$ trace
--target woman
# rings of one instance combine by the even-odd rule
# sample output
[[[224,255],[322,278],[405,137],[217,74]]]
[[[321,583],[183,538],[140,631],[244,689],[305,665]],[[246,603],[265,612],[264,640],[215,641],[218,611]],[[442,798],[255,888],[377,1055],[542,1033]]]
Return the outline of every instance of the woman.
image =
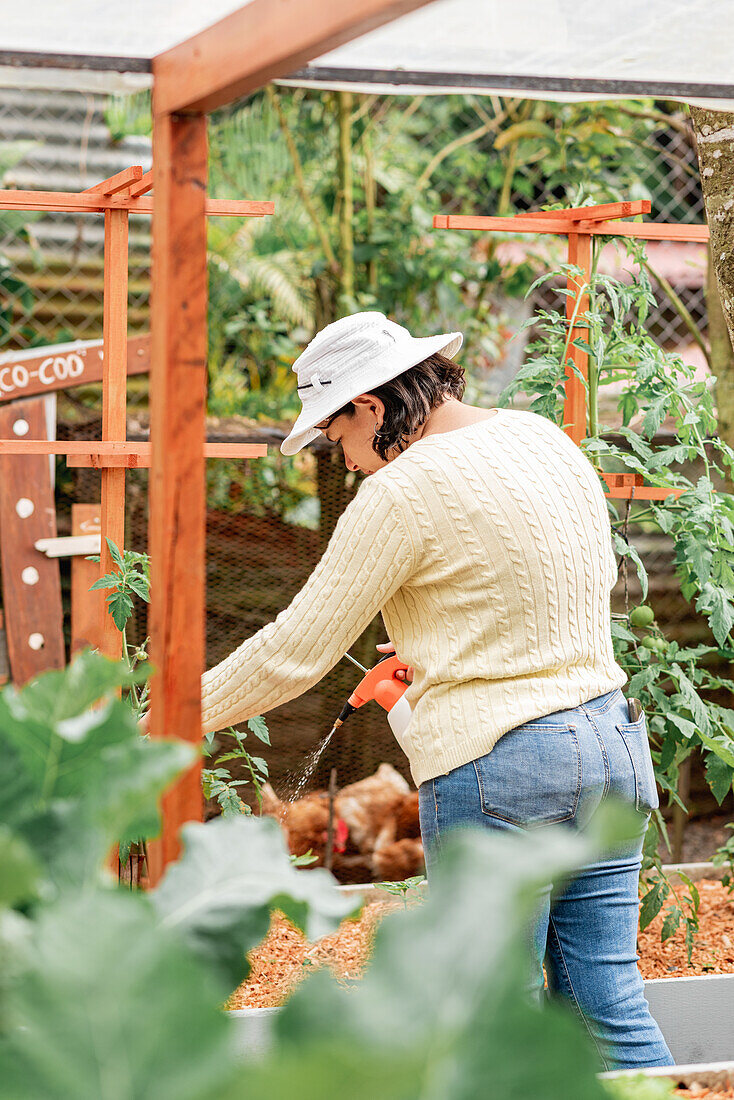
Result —
[[[581,451],[556,425],[528,411],[482,409],[463,404],[464,371],[451,360],[463,342],[460,333],[417,339],[378,312],[342,318],[319,333],[294,364],[303,409],[281,450],[293,455],[321,432],[342,447],[348,469],[368,474],[338,523],[321,562],[288,608],[203,677],[203,726],[214,731],[282,704],[314,686],[352,645],[379,610],[394,648],[414,674],[406,694],[413,716],[399,739],[419,790],[421,825],[429,872],[448,829],[468,825],[513,830],[561,821],[581,830],[608,793],[633,802],[639,814],[639,835],[619,858],[588,867],[553,905],[547,895],[535,931],[535,986],[542,989],[545,956],[550,988],[580,1011],[609,1069],[672,1064],[673,1060],[649,1012],[636,962],[638,886],[642,837],[657,799],[644,718],[631,722],[621,688],[627,678],[613,658],[608,600],[616,574],[607,509],[598,476]]]

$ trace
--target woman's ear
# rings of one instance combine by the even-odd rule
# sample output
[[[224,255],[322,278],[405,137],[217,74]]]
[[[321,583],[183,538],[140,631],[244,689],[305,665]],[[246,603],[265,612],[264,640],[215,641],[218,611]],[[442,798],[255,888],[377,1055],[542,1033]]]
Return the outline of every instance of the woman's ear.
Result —
[[[376,429],[381,429],[384,420],[385,410],[384,402],[378,397],[369,393],[357,397],[353,399],[353,404],[361,408],[371,416],[374,417]]]

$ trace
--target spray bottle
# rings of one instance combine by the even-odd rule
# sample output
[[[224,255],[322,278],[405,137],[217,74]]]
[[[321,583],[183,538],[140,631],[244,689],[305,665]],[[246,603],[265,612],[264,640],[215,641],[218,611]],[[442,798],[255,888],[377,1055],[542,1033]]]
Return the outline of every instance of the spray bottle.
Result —
[[[411,708],[404,696],[408,686],[407,681],[398,678],[396,674],[401,671],[407,672],[407,667],[395,654],[389,654],[379,660],[374,667],[368,670],[348,654],[344,655],[363,672],[364,676],[347,700],[334,725],[332,733],[338,729],[348,717],[367,702],[374,700],[387,712],[388,722],[398,741],[406,730],[412,714]]]

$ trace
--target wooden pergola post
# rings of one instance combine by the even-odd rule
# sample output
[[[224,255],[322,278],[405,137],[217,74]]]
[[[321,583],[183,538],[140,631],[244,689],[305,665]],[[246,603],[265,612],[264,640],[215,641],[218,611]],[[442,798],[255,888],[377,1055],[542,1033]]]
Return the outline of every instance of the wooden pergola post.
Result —
[[[207,122],[202,114],[181,115],[157,114],[154,94],[154,173],[156,204],[153,216],[153,241],[151,421],[152,465],[150,484],[151,649],[155,670],[151,693],[151,733],[173,735],[198,743],[201,737],[201,680],[205,659],[205,466],[204,451],[207,385],[207,275],[205,199],[207,182]],[[202,817],[201,763],[191,768],[163,797],[163,832],[159,843],[149,846],[149,877],[156,882],[167,862],[177,857],[179,824]]]
[[[125,440],[127,427],[127,326],[128,304],[128,210],[121,209],[105,211],[104,303],[103,308],[103,339],[102,440]],[[105,468],[101,475],[101,525],[106,537],[102,541],[100,555],[100,573],[105,574],[113,571],[115,567],[105,539],[110,538],[122,551],[125,534],[125,495],[126,473],[124,468]],[[114,660],[122,656],[122,637],[103,603],[101,631],[101,652]]]
[[[205,575],[205,507],[204,452],[206,400],[207,292],[204,202],[207,175],[206,114],[343,43],[423,5],[429,0],[350,0],[349,5],[326,0],[256,0],[187,41],[153,59],[153,78],[155,208],[153,220],[151,421],[152,461],[150,515],[151,587],[151,653],[155,671],[151,699],[151,732],[201,743],[200,677],[204,669]],[[178,853],[178,832],[184,821],[201,819],[200,766],[195,766],[164,796],[163,831],[160,841],[150,847],[149,874],[154,884],[166,865]]]

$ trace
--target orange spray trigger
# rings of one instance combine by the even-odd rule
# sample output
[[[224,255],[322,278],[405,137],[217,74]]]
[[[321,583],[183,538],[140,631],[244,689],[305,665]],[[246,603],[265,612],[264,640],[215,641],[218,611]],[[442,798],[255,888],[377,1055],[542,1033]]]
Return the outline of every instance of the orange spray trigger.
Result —
[[[402,697],[408,686],[408,682],[397,678],[396,673],[400,671],[407,672],[408,667],[394,654],[381,659],[361,680],[348,700],[350,707],[357,709],[373,698],[384,710],[389,711]]]

